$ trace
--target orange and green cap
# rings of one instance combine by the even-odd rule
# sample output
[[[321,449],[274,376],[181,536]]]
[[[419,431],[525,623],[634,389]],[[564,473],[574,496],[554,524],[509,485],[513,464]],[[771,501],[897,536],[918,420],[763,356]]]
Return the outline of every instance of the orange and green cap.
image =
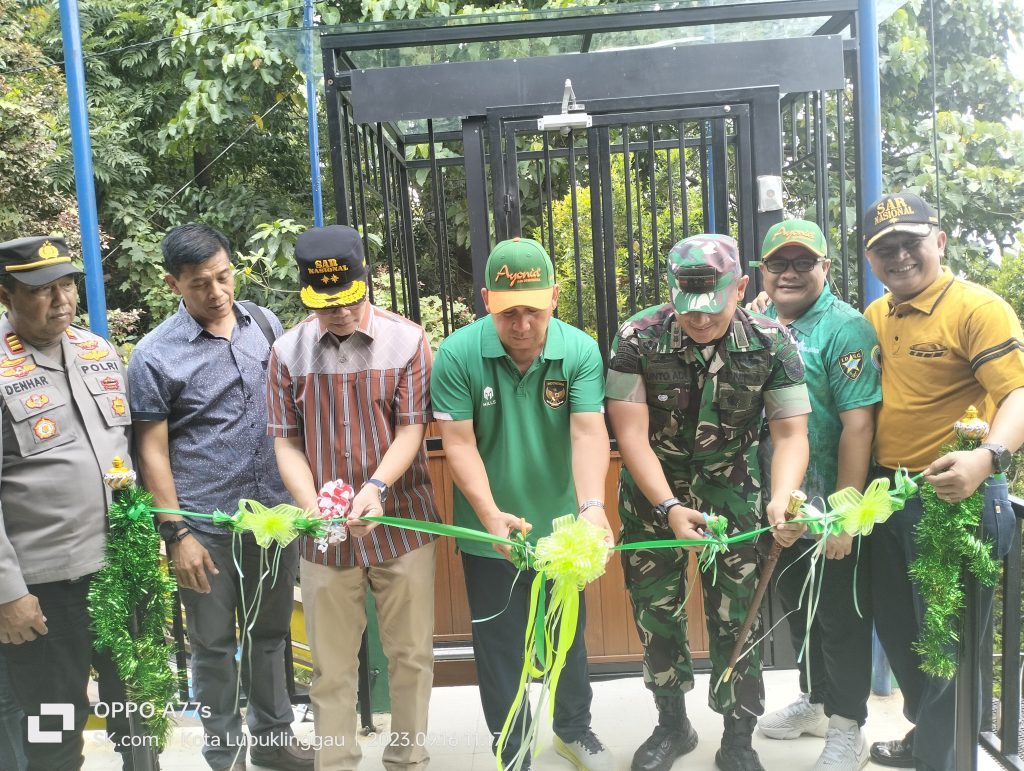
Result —
[[[491,313],[499,313],[512,307],[523,306],[544,310],[551,307],[555,283],[553,263],[542,245],[533,239],[516,237],[498,243],[489,255],[486,266],[485,287],[488,292],[488,308]]]
[[[715,234],[702,234],[683,239],[674,245],[667,258],[668,280],[672,304],[678,313],[699,312],[713,314],[722,311],[728,303],[741,274],[737,242],[730,236]]]
[[[777,251],[783,247],[792,245],[801,247],[820,258],[826,258],[828,250],[826,238],[816,223],[800,219],[792,219],[778,223],[770,228],[764,240],[761,252],[761,262],[766,260]]]

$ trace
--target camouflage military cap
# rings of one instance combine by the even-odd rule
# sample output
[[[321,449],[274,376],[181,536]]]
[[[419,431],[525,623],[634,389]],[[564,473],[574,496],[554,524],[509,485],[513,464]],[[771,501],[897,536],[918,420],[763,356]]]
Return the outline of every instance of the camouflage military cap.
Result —
[[[667,259],[667,270],[672,303],[678,313],[694,312],[719,313],[727,304],[741,275],[737,242],[732,237],[716,234],[701,234],[679,241],[671,250]]]

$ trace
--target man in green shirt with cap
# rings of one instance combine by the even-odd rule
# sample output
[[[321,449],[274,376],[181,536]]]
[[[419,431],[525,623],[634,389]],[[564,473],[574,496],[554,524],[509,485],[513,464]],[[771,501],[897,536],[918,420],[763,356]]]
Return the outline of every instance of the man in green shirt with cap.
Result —
[[[487,260],[483,299],[489,315],[451,334],[438,349],[431,376],[431,401],[454,482],[454,524],[505,537],[527,529],[532,541],[551,532],[553,518],[577,513],[612,536],[603,505],[610,451],[604,419],[602,361],[596,342],[583,332],[552,317],[559,296],[551,261],[541,244],[529,239],[515,238],[497,244]],[[484,714],[495,743],[518,691],[532,577],[523,575],[498,551],[478,542],[459,539],[472,618],[473,644]],[[555,750],[581,770],[611,771],[615,761],[591,729],[591,698],[585,643],[585,607],[581,591],[579,624],[556,692],[553,721]],[[502,765],[510,765],[520,750],[522,721],[511,726],[502,755]]]
[[[881,399],[877,336],[869,322],[857,311],[831,293],[827,281],[830,264],[825,236],[814,222],[789,219],[772,227],[765,237],[760,264],[764,285],[771,302],[764,313],[786,325],[800,348],[812,410],[808,420],[810,460],[802,489],[819,508],[834,491],[848,487],[863,490],[870,465],[875,406]],[[760,732],[773,739],[793,739],[805,733],[825,737],[825,745],[814,771],[857,771],[868,762],[869,749],[860,731],[866,719],[871,673],[870,539],[854,539],[846,533],[827,538],[815,619],[807,626],[807,601],[799,599],[811,564],[805,555],[817,545],[809,534],[783,552],[776,572],[778,593],[788,617],[794,650],[801,651],[807,635],[804,664],[800,670],[801,695],[797,701],[760,719]],[[771,455],[770,442],[761,443],[762,467],[767,472]]]
[[[620,479],[619,505],[622,543],[675,538],[701,538],[707,512],[726,517],[730,535],[755,529],[760,523],[762,487],[757,459],[758,438],[764,414],[776,448],[766,512],[775,538],[785,546],[795,542],[804,526],[784,523],[789,494],[800,487],[808,461],[807,422],[808,404],[803,367],[795,345],[778,322],[755,316],[738,306],[749,280],[741,273],[737,242],[729,236],[710,234],[689,237],[674,245],[666,261],[671,302],[645,309],[624,323],[615,337],[607,384],[609,414],[624,464]],[[655,694],[659,724],[633,757],[632,771],[668,771],[675,759],[696,747],[697,737],[686,716],[683,694],[694,687],[685,613],[687,550],[679,549],[637,549],[623,554],[623,567],[644,652],[644,674],[647,687]],[[710,706],[724,716],[725,730],[715,764],[724,771],[764,771],[750,742],[757,716],[763,713],[764,689],[758,650],[741,659],[727,683],[722,677],[759,581],[754,543],[746,541],[715,557],[716,571],[700,574],[712,664]],[[750,646],[760,636],[757,622],[744,643]]]

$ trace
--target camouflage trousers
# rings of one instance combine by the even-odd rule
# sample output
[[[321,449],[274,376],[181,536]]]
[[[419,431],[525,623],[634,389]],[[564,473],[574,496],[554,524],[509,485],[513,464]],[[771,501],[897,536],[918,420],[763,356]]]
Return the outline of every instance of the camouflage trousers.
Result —
[[[690,553],[681,548],[626,551],[621,554],[626,586],[631,598],[635,621],[644,650],[644,677],[646,686],[657,695],[683,694],[693,688],[694,676],[687,634],[687,614],[684,606],[687,593],[687,570]],[[760,648],[748,653],[737,665],[729,682],[720,682],[756,588],[759,573],[754,541],[738,545],[716,559],[717,571],[699,572],[712,665],[709,706],[720,714],[761,715],[765,709]],[[753,476],[747,472],[748,465],[742,463],[742,475],[734,465],[714,470],[706,467],[691,479],[668,478],[674,494],[688,507],[725,516],[729,522],[729,535],[757,528],[760,509],[760,485],[755,463]],[[675,538],[664,517],[657,513],[625,472],[619,484],[620,541],[624,543]],[[746,640],[747,646],[760,636],[761,623],[757,618]]]

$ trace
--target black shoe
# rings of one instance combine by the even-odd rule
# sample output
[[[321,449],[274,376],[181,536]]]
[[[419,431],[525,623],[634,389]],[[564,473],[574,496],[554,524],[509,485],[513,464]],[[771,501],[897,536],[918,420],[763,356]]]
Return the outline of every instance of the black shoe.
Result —
[[[290,743],[268,749],[250,749],[249,757],[252,764],[279,771],[311,771],[314,767],[314,750],[307,745],[294,741]]]
[[[652,734],[638,749],[632,758],[631,771],[668,771],[678,757],[690,752],[696,747],[698,740],[697,734],[686,716],[684,699],[682,695],[655,697],[659,715],[659,722]]]
[[[913,756],[913,730],[903,738],[889,741],[872,743],[870,750],[871,759],[877,764],[889,767],[908,768],[915,768],[915,760]]]
[[[716,766],[723,771],[766,771],[752,747],[751,739],[756,723],[756,718],[752,716],[739,717],[726,716],[722,744],[715,757]]]

